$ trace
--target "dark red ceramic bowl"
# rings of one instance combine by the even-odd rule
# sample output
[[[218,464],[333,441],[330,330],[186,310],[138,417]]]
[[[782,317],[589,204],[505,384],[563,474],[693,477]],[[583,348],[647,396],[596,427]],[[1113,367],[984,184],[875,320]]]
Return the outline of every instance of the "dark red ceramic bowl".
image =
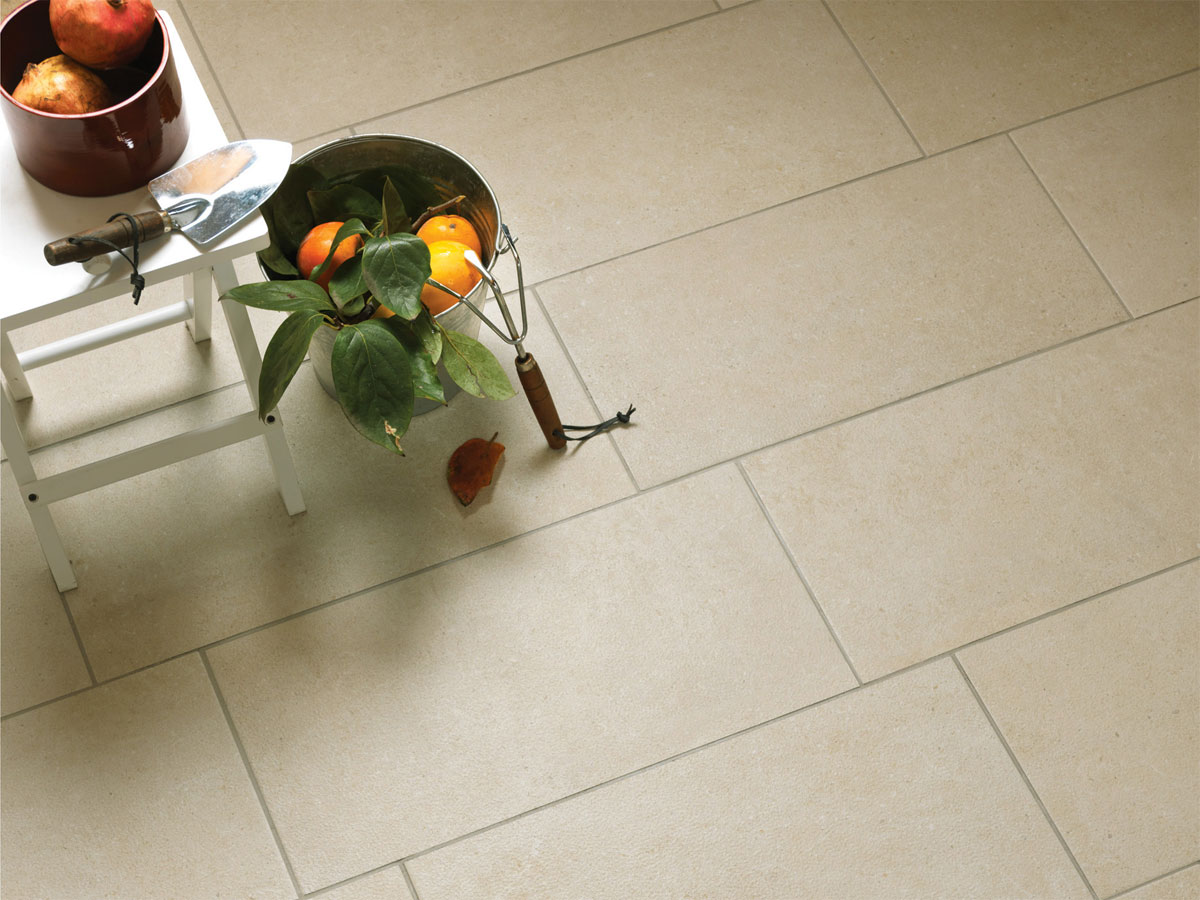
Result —
[[[0,25],[0,101],[19,163],[34,179],[55,190],[77,196],[103,196],[131,191],[168,170],[180,157],[188,141],[188,127],[180,84],[171,52],[167,29],[160,13],[143,53],[130,66],[98,72],[119,99],[115,105],[92,113],[69,115],[46,113],[16,102],[12,97],[27,64],[60,54],[49,25],[49,0],[31,0],[11,13]]]

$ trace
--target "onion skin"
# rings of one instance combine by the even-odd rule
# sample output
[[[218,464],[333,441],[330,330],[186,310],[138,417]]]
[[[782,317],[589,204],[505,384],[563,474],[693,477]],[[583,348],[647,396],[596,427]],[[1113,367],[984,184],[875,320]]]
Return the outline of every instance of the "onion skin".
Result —
[[[65,55],[61,54],[27,66],[21,81],[12,94],[13,99],[26,106],[48,113],[71,115],[95,112],[113,105],[116,99],[99,75]]]

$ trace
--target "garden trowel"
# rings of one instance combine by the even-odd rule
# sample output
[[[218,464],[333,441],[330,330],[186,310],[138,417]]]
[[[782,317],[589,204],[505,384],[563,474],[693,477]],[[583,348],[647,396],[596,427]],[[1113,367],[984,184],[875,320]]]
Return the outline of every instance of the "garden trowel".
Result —
[[[116,213],[106,224],[48,243],[44,249],[45,258],[52,266],[75,261],[82,262],[102,254],[132,246],[136,255],[137,245],[178,230],[200,245],[208,244],[236,225],[269,198],[286,176],[292,158],[292,145],[284,141],[255,139],[234,142],[209,152],[150,181],[148,187],[161,210],[133,213]]]

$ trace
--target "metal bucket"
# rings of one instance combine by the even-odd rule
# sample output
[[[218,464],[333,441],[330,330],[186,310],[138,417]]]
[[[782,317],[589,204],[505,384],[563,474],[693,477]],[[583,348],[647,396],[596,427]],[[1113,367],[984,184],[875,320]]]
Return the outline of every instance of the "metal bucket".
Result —
[[[459,206],[458,213],[469,220],[480,237],[486,270],[491,274],[496,261],[504,246],[500,210],[492,189],[475,168],[460,155],[436,143],[415,137],[387,134],[369,134],[338,139],[303,154],[295,162],[309,165],[327,177],[339,176],[387,165],[402,165],[415,169],[432,182],[443,202],[463,194],[466,198]],[[309,352],[315,374],[327,393],[336,399],[336,391],[332,381],[331,356],[335,332],[322,326],[314,335]],[[478,338],[481,320],[460,301],[435,317],[443,327]],[[479,309],[485,304],[489,287],[486,279],[481,279],[466,297]],[[460,390],[439,362],[438,371],[446,399],[453,397]],[[418,396],[414,405],[414,416],[439,408],[440,404]]]

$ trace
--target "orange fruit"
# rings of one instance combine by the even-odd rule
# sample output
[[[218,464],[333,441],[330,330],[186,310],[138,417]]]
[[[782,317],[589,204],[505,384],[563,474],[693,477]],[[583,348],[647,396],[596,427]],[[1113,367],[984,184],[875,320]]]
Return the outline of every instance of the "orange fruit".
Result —
[[[482,259],[481,243],[477,233],[467,218],[456,215],[439,215],[430,218],[418,229],[417,234],[426,244],[442,241],[456,241],[467,245]]]
[[[465,244],[455,241],[435,241],[429,245],[431,268],[431,278],[465,296],[482,278],[477,271],[466,262],[464,255],[470,248]],[[421,301],[433,315],[437,315],[459,302],[457,298],[427,283],[423,286],[420,297]]]
[[[297,267],[303,277],[307,279],[325,261],[338,230],[345,223],[337,221],[332,221],[317,225],[309,231],[300,244],[297,256]],[[356,254],[363,243],[363,238],[357,234],[343,240],[337,249],[329,266],[316,281],[322,288],[328,289],[329,281],[338,267]]]

